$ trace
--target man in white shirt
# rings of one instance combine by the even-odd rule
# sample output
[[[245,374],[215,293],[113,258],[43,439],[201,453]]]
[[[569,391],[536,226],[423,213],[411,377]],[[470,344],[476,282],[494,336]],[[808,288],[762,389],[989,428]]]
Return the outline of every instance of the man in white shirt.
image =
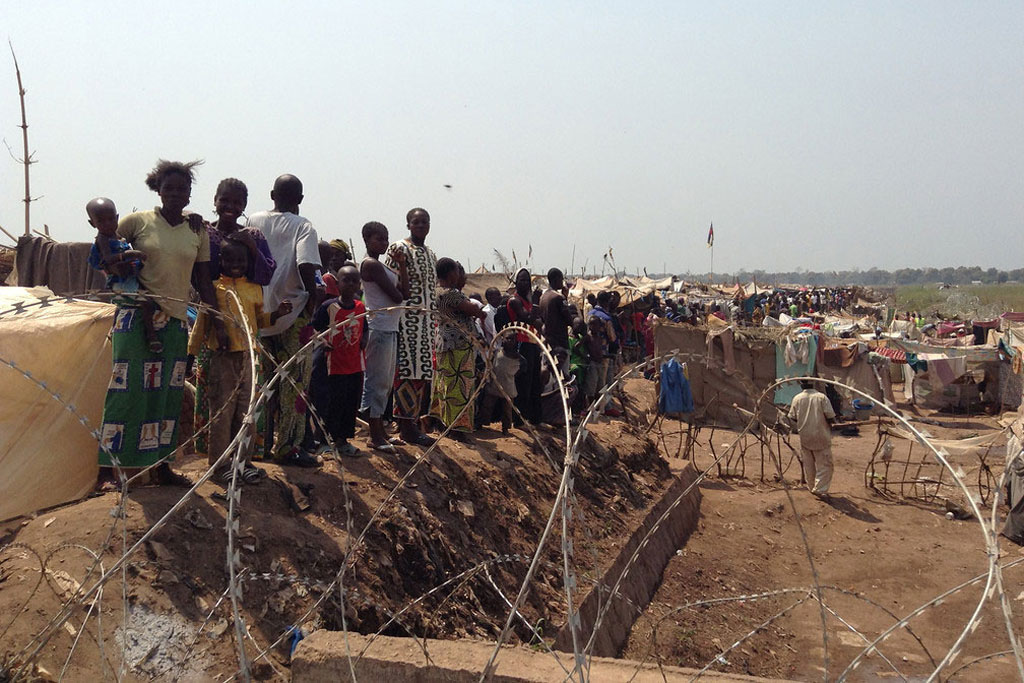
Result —
[[[788,416],[795,421],[801,444],[801,457],[805,481],[812,494],[819,497],[827,497],[833,471],[831,447],[831,424],[835,417],[835,413],[829,400],[824,394],[816,390],[810,381],[802,380],[801,385],[804,389],[792,401]]]
[[[270,327],[261,329],[260,334],[268,350],[280,365],[296,354],[302,345],[300,339],[309,325],[316,303],[316,273],[321,267],[317,234],[310,222],[297,214],[303,195],[302,183],[296,176],[286,174],[276,179],[271,195],[275,209],[253,214],[247,221],[248,226],[258,228],[264,235],[277,265],[269,285],[264,287],[264,309],[272,312],[284,301],[292,302],[292,313],[281,317]],[[304,401],[312,367],[311,359],[308,353],[291,367],[287,378],[282,378],[272,400],[273,406],[268,408],[267,431],[268,447],[273,437],[272,454],[281,464],[314,467],[321,463],[317,458],[302,450],[300,446],[305,428],[305,413],[296,411],[296,398],[301,391]]]

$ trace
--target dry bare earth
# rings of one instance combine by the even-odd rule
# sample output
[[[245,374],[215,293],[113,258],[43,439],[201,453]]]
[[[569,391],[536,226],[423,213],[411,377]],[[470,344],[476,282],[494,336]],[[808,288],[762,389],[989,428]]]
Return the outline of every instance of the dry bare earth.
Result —
[[[835,472],[832,502],[821,502],[799,487],[800,472],[796,463],[786,474],[789,493],[776,481],[757,482],[759,457],[750,449],[746,469],[755,479],[709,478],[702,486],[702,518],[698,529],[668,565],[655,599],[635,626],[623,655],[700,668],[714,661],[718,654],[800,600],[804,601],[712,664],[712,670],[805,680],[822,680],[825,665],[822,610],[807,590],[815,584],[800,529],[805,533],[820,585],[836,587],[822,592],[826,604],[835,614],[826,611],[824,631],[828,634],[828,680],[835,680],[867,642],[839,619],[872,640],[896,620],[949,589],[988,570],[983,538],[977,521],[947,521],[942,507],[887,500],[864,486],[864,470],[877,439],[874,427],[861,427],[860,437],[833,437]],[[914,636],[901,629],[854,671],[847,680],[899,680],[881,655],[887,657],[905,677],[920,681],[949,650],[980,600],[984,582],[961,591],[910,622]],[[971,659],[1010,648],[999,603],[986,605],[979,628],[967,639],[964,653],[942,674],[944,679]],[[955,439],[999,429],[992,419],[937,417],[955,428],[924,427],[937,438]],[[1016,670],[1010,658],[1002,657],[963,671],[955,680],[1016,680]],[[1018,634],[1024,627],[1023,565],[1003,573]],[[771,598],[680,609],[686,602],[794,589]],[[1001,538],[1002,563],[1024,557],[1020,548]],[[735,435],[717,430],[714,440],[718,454]],[[707,466],[712,460],[706,443],[697,450],[697,462]],[[1002,473],[1002,447],[993,456],[995,475]]]
[[[496,638],[509,611],[504,598],[514,599],[555,499],[561,475],[524,432],[514,430],[510,438],[485,429],[470,446],[447,441],[414,472],[369,527],[346,575],[345,626],[359,632],[439,638]],[[237,669],[230,605],[219,601],[226,589],[226,504],[211,496],[221,488],[207,482],[155,536],[105,588],[93,611],[81,604],[41,652],[37,662],[53,675],[60,672],[80,632],[85,628],[68,665],[67,680],[111,679],[124,669],[127,679],[222,679]],[[242,608],[254,642],[265,648],[291,626],[342,628],[337,589],[300,625],[300,620],[337,575],[350,540],[342,478],[348,483],[352,528],[356,536],[416,461],[419,449],[400,447],[401,455],[346,460],[344,472],[331,460],[322,471],[287,469],[261,462],[269,474],[293,485],[313,506],[306,512],[295,511],[284,494],[287,487],[272,480],[243,488],[238,545],[245,578]],[[88,550],[99,551],[107,568],[180,498],[183,489],[141,488],[132,491],[125,506],[125,526],[115,526],[118,495],[108,494],[7,524],[6,549],[0,556],[0,630],[17,614],[10,630],[0,632],[0,654],[16,653],[42,630],[81,583],[92,560]],[[644,434],[620,420],[597,424],[591,429],[599,445],[590,450],[618,460],[598,467],[588,454],[575,480],[573,537],[581,590],[614,558],[616,548],[670,481],[668,468]],[[555,532],[523,612],[550,639],[566,615],[559,534]],[[287,668],[287,641],[254,669],[256,678],[270,678]],[[541,436],[560,463],[564,446],[564,432],[545,430]],[[485,565],[487,570],[428,596],[428,592],[461,573]],[[206,465],[194,458],[180,464],[182,472],[196,477]],[[531,633],[519,623],[510,641],[529,642]],[[41,571],[33,550],[46,559],[45,579],[35,591]],[[390,618],[418,598],[425,598],[388,625]],[[129,614],[126,636],[124,606]]]

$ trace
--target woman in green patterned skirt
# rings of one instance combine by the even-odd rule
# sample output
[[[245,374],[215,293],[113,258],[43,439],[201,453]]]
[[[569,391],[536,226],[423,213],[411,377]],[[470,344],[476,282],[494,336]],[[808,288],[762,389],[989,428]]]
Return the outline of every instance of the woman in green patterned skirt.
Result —
[[[152,319],[162,350],[154,353],[147,342],[139,304],[128,299],[119,299],[112,332],[113,367],[104,407],[103,422],[99,430],[100,489],[116,488],[117,482],[112,469],[115,464],[122,468],[139,469],[156,465],[152,477],[157,484],[190,485],[191,481],[169,468],[177,443],[177,435],[187,363],[187,337],[186,314],[190,285],[194,282],[202,300],[210,306],[217,307],[208,266],[210,255],[209,239],[198,216],[189,220],[182,212],[189,202],[195,167],[201,162],[180,163],[160,160],[146,178],[146,185],[160,196],[161,205],[151,210],[132,213],[119,220],[117,234],[147,256],[137,276],[143,293],[150,295],[158,307]],[[221,320],[214,315],[218,338],[226,338]]]
[[[443,422],[446,427],[452,427],[450,434],[453,438],[460,439],[461,433],[472,432],[474,423],[473,405],[469,401],[475,385],[475,353],[471,339],[476,330],[474,318],[486,319],[486,314],[461,291],[466,281],[465,272],[460,263],[445,257],[438,260],[436,270],[439,284],[443,287],[437,301],[438,320],[439,324],[438,337],[437,369],[433,383],[430,414]]]

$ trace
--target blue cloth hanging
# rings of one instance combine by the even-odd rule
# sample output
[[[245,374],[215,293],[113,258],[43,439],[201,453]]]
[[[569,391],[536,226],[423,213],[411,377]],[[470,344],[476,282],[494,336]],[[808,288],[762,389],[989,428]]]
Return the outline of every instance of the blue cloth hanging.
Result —
[[[659,413],[690,413],[694,412],[694,406],[691,389],[682,367],[676,358],[672,358],[661,365],[661,382],[659,400]]]

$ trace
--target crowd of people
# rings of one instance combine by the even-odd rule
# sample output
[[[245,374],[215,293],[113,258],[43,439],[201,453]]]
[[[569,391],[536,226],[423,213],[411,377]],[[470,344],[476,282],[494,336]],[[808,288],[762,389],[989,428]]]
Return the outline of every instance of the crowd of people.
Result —
[[[429,432],[442,429],[462,441],[484,426],[500,420],[503,432],[519,424],[564,423],[559,376],[567,380],[573,413],[583,410],[620,369],[623,345],[642,338],[646,320],[617,310],[618,298],[609,291],[592,295],[582,309],[570,303],[563,272],[551,268],[543,293],[525,267],[514,274],[510,293],[491,288],[482,297],[465,295],[466,271],[454,258],[438,258],[427,244],[431,216],[421,207],[407,212],[407,236],[392,242],[388,227],[374,220],[361,227],[366,256],[356,261],[350,245],[341,240],[321,241],[311,222],[299,215],[304,186],[293,174],[278,177],[271,192],[272,210],[255,212],[242,224],[248,202],[248,187],[235,177],[221,180],[215,192],[213,221],[187,211],[197,163],[159,161],[146,177],[146,185],[160,196],[160,205],[119,218],[114,201],[101,196],[87,203],[86,212],[98,235],[89,262],[106,273],[117,307],[111,336],[113,368],[99,434],[100,488],[117,488],[114,467],[151,470],[156,484],[186,485],[192,483],[172,468],[186,379],[195,382],[195,449],[213,465],[240,439],[245,458],[240,480],[256,484],[266,473],[251,461],[258,454],[284,465],[316,467],[323,463],[318,454],[329,440],[339,456],[358,457],[357,418],[367,423],[366,447],[384,454],[394,453],[396,444],[433,445]],[[264,411],[249,415],[257,387],[272,386]],[[231,468],[222,464],[214,473],[215,481],[228,482]],[[518,325],[495,342],[498,332],[509,323]]]

